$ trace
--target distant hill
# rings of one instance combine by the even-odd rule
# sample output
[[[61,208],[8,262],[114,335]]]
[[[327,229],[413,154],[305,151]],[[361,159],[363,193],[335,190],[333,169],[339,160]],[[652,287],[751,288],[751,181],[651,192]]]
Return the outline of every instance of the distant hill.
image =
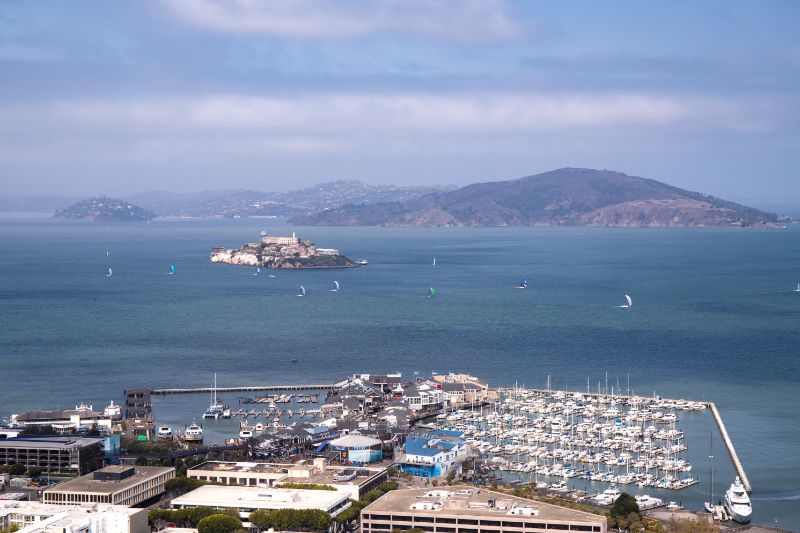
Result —
[[[156,214],[150,211],[124,201],[105,197],[97,197],[80,201],[54,214],[54,218],[60,218],[78,220],[102,221],[111,222],[147,221],[155,218]]]
[[[319,184],[301,189],[272,192],[264,192],[248,190],[222,190],[183,194],[154,191],[137,194],[125,198],[165,216],[220,217],[249,217],[286,216],[310,213],[326,209],[336,208],[349,204],[370,204],[383,202],[404,201],[414,199],[436,191],[453,189],[446,187],[399,187],[391,185],[369,185],[357,180],[339,180]]]
[[[612,171],[577,168],[564,168],[514,180],[473,184],[456,190],[429,194],[415,199],[367,205],[348,205],[308,215],[292,217],[290,221],[298,224],[313,225],[456,226],[549,226],[572,225],[580,226],[665,227],[694,227],[773,226],[780,220],[777,215],[698,193],[685,190],[656,181]]]

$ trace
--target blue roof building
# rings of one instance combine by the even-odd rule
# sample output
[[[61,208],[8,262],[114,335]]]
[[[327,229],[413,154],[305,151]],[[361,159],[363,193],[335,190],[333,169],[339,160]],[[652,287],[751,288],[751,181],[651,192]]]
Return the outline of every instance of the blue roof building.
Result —
[[[461,473],[461,463],[467,456],[467,446],[462,434],[458,432],[434,432],[425,436],[409,436],[406,440],[403,453],[400,458],[400,467],[402,471],[415,476],[426,477],[436,477],[445,476],[452,471]]]

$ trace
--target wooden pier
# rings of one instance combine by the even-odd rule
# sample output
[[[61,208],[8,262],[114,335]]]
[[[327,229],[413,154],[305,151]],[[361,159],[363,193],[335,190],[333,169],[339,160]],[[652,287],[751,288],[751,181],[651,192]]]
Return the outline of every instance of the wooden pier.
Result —
[[[217,393],[239,392],[282,391],[330,390],[337,389],[337,384],[303,384],[299,385],[262,385],[248,386],[216,387]],[[215,389],[212,387],[194,387],[190,388],[169,388],[155,389],[150,391],[151,395],[195,394],[196,393],[211,394]]]
[[[710,408],[733,463],[739,477],[744,487],[748,494],[752,492],[749,480],[740,461],[730,438],[716,406],[714,403],[710,402],[706,405]]]

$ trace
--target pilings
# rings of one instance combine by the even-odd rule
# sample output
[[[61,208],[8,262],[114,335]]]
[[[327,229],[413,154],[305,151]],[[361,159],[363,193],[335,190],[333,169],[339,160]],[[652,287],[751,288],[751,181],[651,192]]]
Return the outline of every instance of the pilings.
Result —
[[[751,486],[743,467],[740,461],[730,438],[716,406],[714,403],[709,402],[708,405],[713,415],[738,475],[747,493],[751,493]]]
[[[300,385],[279,385],[218,387],[216,389],[216,393],[237,392],[272,391],[294,391],[317,390],[334,390],[338,386],[334,384],[304,384]],[[155,389],[150,391],[151,395],[162,395],[183,394],[200,393],[209,394],[215,391],[214,387],[193,387],[191,388],[169,388]]]

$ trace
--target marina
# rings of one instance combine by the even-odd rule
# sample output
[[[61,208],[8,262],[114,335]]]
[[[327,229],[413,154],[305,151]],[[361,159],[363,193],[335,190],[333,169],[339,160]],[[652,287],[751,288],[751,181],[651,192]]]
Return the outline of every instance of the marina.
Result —
[[[216,389],[216,393],[243,392],[276,391],[294,391],[317,390],[324,391],[336,389],[337,384],[306,384],[304,385],[262,385],[244,386],[222,387],[200,387],[178,388],[166,388],[154,389],[150,391],[150,395],[198,394],[212,394]]]
[[[598,393],[588,393],[515,388],[501,390],[500,402],[492,408],[475,410],[465,409],[437,416],[432,427],[463,432],[467,440],[491,469],[500,473],[515,473],[525,483],[554,490],[567,490],[564,481],[574,478],[623,485],[679,490],[699,483],[686,456],[687,448],[684,434],[677,426],[681,411],[700,411],[710,408],[732,458],[737,456],[715,406],[707,402],[702,402]],[[744,483],[746,479],[741,462],[733,461]]]

